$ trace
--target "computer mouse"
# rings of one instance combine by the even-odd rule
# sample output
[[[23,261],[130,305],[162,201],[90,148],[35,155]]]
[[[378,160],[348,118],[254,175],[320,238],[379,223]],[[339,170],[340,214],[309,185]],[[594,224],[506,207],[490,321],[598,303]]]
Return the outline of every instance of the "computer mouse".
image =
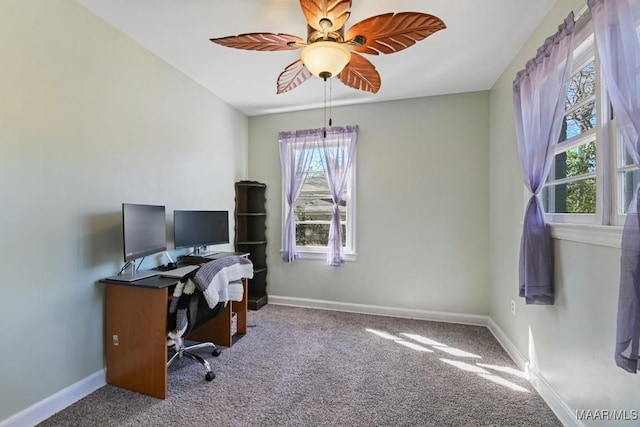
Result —
[[[177,264],[175,262],[171,262],[167,264],[167,268],[170,269],[175,269],[177,268]]]

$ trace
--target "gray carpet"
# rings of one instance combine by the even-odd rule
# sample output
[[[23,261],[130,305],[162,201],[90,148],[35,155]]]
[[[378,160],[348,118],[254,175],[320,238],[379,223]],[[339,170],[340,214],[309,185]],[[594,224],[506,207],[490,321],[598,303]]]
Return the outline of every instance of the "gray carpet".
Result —
[[[249,312],[249,333],[217,358],[208,357],[217,376],[212,382],[206,382],[201,365],[185,358],[170,366],[168,399],[160,400],[107,385],[43,422],[42,426],[394,426],[561,426],[559,421],[526,379],[522,378],[513,362],[486,328],[480,327],[280,306],[268,305],[259,310]]]

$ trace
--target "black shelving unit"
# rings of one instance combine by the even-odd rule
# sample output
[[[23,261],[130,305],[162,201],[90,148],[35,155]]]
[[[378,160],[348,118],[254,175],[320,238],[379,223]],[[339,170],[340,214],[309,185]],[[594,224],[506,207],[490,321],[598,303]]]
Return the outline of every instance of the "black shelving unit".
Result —
[[[267,284],[266,239],[266,185],[256,181],[240,181],[235,183],[236,204],[235,209],[235,251],[249,253],[249,258],[254,264],[254,277],[248,281],[248,309],[257,310],[268,303],[268,297],[266,289]]]

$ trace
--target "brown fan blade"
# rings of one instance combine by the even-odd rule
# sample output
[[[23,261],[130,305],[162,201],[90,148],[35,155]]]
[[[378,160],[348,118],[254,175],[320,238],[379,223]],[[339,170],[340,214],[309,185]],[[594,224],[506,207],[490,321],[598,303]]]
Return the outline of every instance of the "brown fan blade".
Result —
[[[359,90],[367,91],[373,93],[377,93],[381,85],[381,78],[374,65],[364,57],[352,52],[350,61],[340,74],[337,76],[340,81],[346,85]]]
[[[285,69],[279,76],[277,82],[277,94],[285,93],[299,86],[312,76],[311,72],[305,67],[301,60],[297,60],[285,68]]]
[[[304,40],[296,36],[287,34],[263,33],[247,33],[234,36],[210,39],[214,43],[224,46],[239,49],[261,51],[273,51],[296,50],[305,44]]]
[[[342,28],[350,16],[351,0],[300,0],[300,4],[309,26],[318,31],[337,31]],[[323,18],[328,19],[331,23],[331,27],[323,28],[320,22]]]
[[[400,51],[413,45],[417,42],[446,27],[442,20],[432,15],[415,12],[404,12],[400,13],[390,13],[374,16],[355,24],[348,30],[346,40],[350,41],[360,37],[364,38],[364,42],[359,45],[353,45],[352,49],[357,52],[378,55],[379,53],[388,54]]]

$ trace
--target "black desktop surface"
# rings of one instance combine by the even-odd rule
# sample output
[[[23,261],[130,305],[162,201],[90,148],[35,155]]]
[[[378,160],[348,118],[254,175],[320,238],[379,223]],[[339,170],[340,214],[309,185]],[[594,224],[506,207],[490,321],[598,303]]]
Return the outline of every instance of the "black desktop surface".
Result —
[[[110,278],[106,278],[99,281],[100,283],[104,283],[108,284],[128,286],[138,287],[151,288],[159,289],[172,286],[176,284],[180,279],[163,277],[159,275],[147,278],[129,282],[114,280]]]

